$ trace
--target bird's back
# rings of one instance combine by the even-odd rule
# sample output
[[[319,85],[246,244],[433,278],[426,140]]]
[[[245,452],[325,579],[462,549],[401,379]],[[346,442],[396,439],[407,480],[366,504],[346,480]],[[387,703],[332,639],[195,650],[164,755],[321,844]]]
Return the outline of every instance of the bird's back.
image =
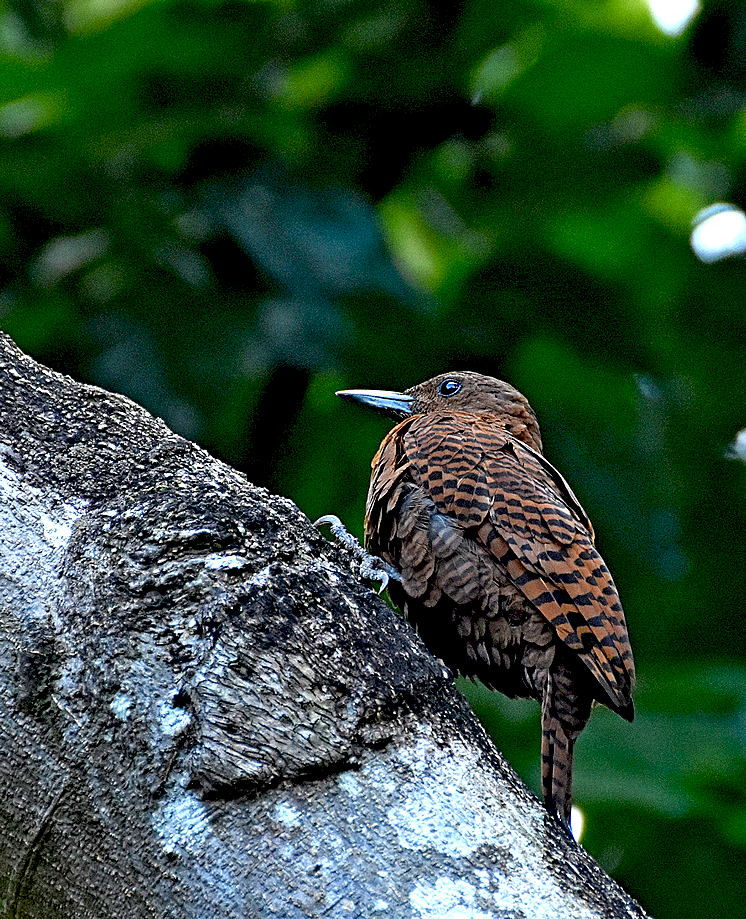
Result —
[[[587,692],[631,720],[631,688],[634,672],[626,625],[614,582],[594,545],[591,524],[566,482],[538,451],[511,436],[496,417],[457,411],[415,415],[396,426],[385,438],[374,460],[366,514],[366,539],[371,550],[386,559],[402,573],[402,585],[394,599],[404,605],[429,647],[457,671],[472,675],[510,695],[526,695],[541,698],[546,675],[556,657],[582,663],[574,679]]]

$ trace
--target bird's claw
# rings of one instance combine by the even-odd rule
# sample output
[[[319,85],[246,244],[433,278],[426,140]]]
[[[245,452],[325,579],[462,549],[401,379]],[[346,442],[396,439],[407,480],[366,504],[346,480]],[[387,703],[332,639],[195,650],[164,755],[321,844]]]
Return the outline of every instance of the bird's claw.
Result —
[[[367,554],[356,537],[349,532],[337,515],[325,515],[314,521],[314,526],[318,528],[323,525],[329,525],[333,536],[348,548],[360,559],[363,554]]]
[[[392,580],[401,582],[401,576],[398,571],[382,559],[366,553],[366,557],[361,560],[360,569],[361,576],[367,579],[380,582],[381,585],[377,593],[382,594]]]
[[[339,518],[335,515],[325,515],[315,521],[314,526],[329,525],[333,536],[351,550],[360,563],[360,574],[363,578],[380,582],[379,595],[383,592],[391,581],[401,581],[401,576],[398,571],[382,559],[368,553],[356,538],[346,528]]]

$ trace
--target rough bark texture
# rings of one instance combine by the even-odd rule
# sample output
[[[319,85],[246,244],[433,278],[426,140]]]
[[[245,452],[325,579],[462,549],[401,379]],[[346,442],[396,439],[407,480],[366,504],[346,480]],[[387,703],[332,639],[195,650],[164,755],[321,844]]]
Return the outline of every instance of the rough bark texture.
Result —
[[[172,432],[129,400],[74,383],[33,363],[2,336],[0,352],[0,895],[5,917],[127,919],[178,917],[461,917],[640,917],[645,914],[552,821],[501,758],[453,686],[451,678],[401,619],[359,581],[346,551],[328,544],[290,501],[270,495]]]

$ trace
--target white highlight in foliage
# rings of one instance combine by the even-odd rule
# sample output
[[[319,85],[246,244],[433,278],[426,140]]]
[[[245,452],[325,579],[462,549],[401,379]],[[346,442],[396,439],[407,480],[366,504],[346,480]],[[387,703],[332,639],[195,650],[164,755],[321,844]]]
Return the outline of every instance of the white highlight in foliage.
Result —
[[[584,833],[586,821],[585,815],[581,808],[574,803],[571,808],[571,823],[572,833],[576,841],[580,842]]]
[[[14,139],[36,131],[50,121],[49,100],[44,99],[39,93],[20,98],[0,106],[0,135]]]
[[[730,256],[740,255],[746,252],[746,213],[729,204],[718,203],[702,210],[694,220],[694,228],[691,234],[690,243],[694,252],[702,262],[711,263]]]
[[[699,0],[648,0],[648,4],[653,19],[658,28],[664,33],[673,37],[680,35],[685,31],[702,8]]]
[[[730,459],[739,459],[744,462],[746,462],[746,427],[738,432],[732,443],[730,444],[725,453],[726,457]]]
[[[57,284],[64,278],[86,266],[106,253],[110,243],[109,235],[104,229],[96,229],[76,235],[56,237],[46,244],[43,250],[31,268],[31,275],[35,283],[45,288],[49,288]]]

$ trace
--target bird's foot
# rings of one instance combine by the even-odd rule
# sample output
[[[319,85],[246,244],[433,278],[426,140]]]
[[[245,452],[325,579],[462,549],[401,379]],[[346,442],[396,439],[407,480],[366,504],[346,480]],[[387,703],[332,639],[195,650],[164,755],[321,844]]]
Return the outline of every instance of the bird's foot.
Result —
[[[339,518],[334,515],[325,515],[315,521],[314,526],[329,525],[333,536],[347,547],[355,556],[360,564],[360,574],[363,578],[380,582],[379,595],[386,589],[390,581],[401,581],[401,576],[398,571],[382,559],[368,553],[356,538],[346,528]]]
[[[360,566],[360,571],[361,577],[371,580],[379,582],[381,586],[378,590],[379,595],[386,589],[391,580],[401,582],[401,576],[399,572],[389,564],[382,559],[365,552],[365,557],[361,559]]]

